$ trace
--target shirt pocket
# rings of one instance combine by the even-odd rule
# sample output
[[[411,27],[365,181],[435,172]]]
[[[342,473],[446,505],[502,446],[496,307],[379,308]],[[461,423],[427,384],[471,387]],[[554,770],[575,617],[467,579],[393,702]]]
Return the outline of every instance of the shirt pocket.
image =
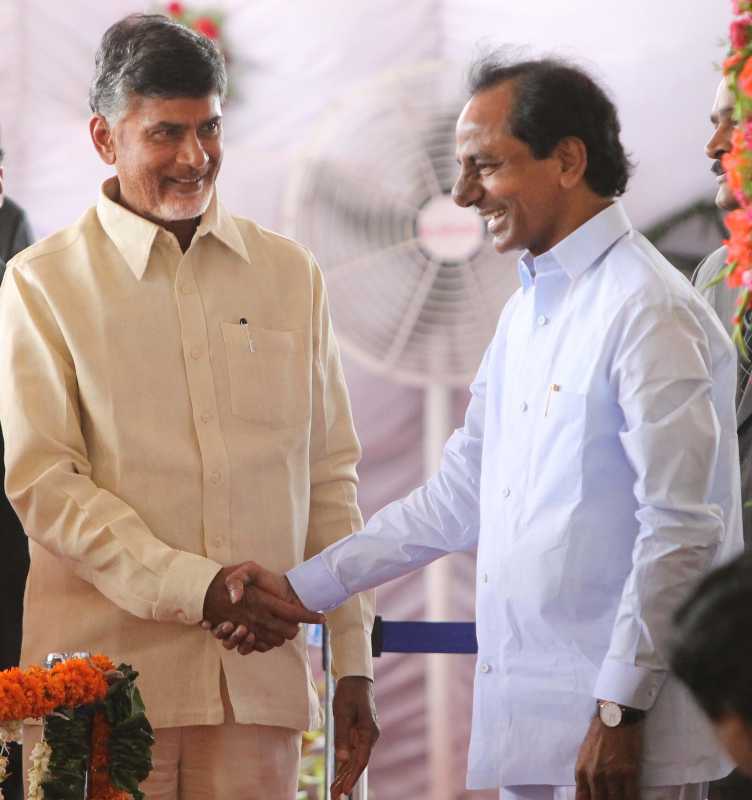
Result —
[[[531,458],[530,485],[535,486],[535,496],[546,506],[576,501],[582,497],[583,461],[586,433],[588,395],[572,391],[554,383],[547,391],[542,417],[536,427]]]
[[[222,322],[222,332],[226,353],[230,384],[231,409],[234,415],[249,422],[274,428],[285,428],[300,425],[308,419],[309,372],[306,366],[304,331],[283,331],[252,327],[245,324]]]

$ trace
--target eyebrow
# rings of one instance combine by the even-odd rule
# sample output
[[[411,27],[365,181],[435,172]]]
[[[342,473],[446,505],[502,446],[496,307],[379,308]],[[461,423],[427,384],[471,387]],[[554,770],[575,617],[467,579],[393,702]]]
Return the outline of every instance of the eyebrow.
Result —
[[[716,113],[712,113],[710,116],[710,120],[712,124],[716,124],[723,118],[732,117],[734,109],[733,106],[725,106]]]
[[[165,121],[159,121],[148,127],[152,130],[155,130],[161,128],[177,132],[186,129],[188,126],[184,124]],[[222,119],[222,115],[216,115],[200,122],[199,127],[201,127],[214,122],[220,122]]]

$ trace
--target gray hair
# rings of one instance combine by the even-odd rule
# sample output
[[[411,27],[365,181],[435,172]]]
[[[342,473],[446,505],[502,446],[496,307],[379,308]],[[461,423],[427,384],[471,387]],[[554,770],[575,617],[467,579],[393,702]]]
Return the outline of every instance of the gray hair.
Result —
[[[223,102],[227,88],[227,77],[223,58],[213,41],[161,14],[132,14],[114,24],[105,32],[95,58],[95,70],[89,93],[89,104],[93,113],[102,115],[110,124],[114,123],[127,106],[132,95],[147,97],[203,97],[215,92]]]

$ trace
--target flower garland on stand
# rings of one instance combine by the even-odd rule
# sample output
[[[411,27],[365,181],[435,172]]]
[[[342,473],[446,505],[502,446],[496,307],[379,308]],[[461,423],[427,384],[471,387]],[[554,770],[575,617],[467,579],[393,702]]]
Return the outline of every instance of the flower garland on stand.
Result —
[[[116,669],[109,659],[100,655],[77,654],[73,657],[56,656],[54,665],[48,669],[34,666],[24,670],[16,668],[0,672],[0,784],[5,777],[7,766],[7,743],[21,742],[22,722],[28,718],[43,718],[44,736],[31,753],[28,800],[126,800],[130,797],[141,800],[145,797],[138,787],[150,772],[153,736],[135,680],[138,674],[128,665],[122,664]]]
[[[751,358],[744,337],[749,326],[748,312],[752,311],[752,0],[732,0],[734,18],[730,28],[731,50],[723,65],[723,71],[730,91],[734,99],[734,116],[737,126],[733,134],[732,151],[722,158],[729,186],[739,202],[739,208],[725,215],[725,223],[730,235],[724,243],[728,248],[727,264],[717,280],[725,280],[730,287],[740,289],[737,308],[733,320],[733,338],[743,358]]]

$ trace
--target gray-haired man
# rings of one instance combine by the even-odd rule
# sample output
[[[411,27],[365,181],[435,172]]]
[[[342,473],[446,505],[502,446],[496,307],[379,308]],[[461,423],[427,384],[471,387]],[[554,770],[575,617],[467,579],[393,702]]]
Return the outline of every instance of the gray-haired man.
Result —
[[[296,794],[301,732],[319,722],[318,704],[299,623],[321,618],[256,590],[235,615],[223,585],[230,564],[256,556],[283,571],[359,527],[355,466],[360,455],[318,265],[306,249],[249,221],[233,217],[219,204],[214,187],[222,159],[222,101],[227,83],[222,59],[211,42],[160,15],[133,15],[112,26],[101,42],[91,94],[91,138],[99,157],[117,173],[104,184],[98,203],[75,224],[24,252],[10,263],[0,296],[0,419],[6,435],[7,492],[32,542],[22,663],[38,662],[49,650],[95,650],[135,664],[156,737],[155,770],[144,787],[148,798],[220,798],[292,800]],[[363,731],[370,746],[377,736],[371,692],[370,599],[365,595],[331,616],[341,732]],[[226,651],[197,625],[204,618],[218,622],[230,615],[254,630],[259,650],[275,650],[264,659],[242,659]]]

